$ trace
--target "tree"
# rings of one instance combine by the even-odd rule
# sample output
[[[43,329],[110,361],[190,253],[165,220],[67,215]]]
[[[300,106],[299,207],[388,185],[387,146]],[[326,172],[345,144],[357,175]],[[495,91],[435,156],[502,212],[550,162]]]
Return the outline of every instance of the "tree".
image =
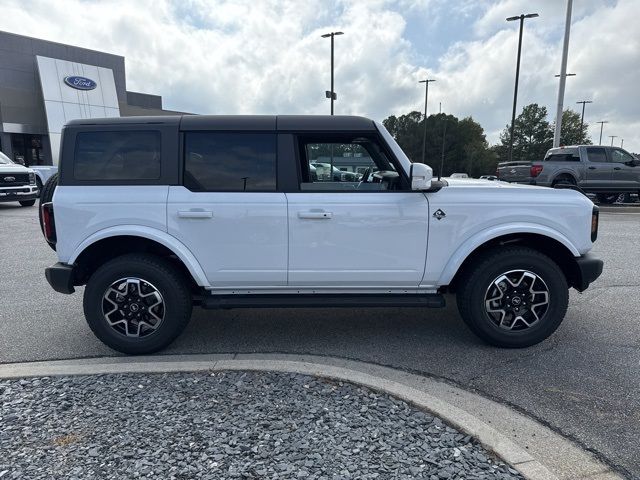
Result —
[[[427,120],[427,138],[425,162],[433,168],[435,175],[439,175],[444,142],[444,162],[442,174],[445,176],[455,172],[465,172],[472,176],[477,176],[494,173],[497,165],[497,156],[489,150],[484,131],[481,126],[470,117],[460,120],[455,116],[440,113],[429,116]],[[415,162],[422,162],[422,150],[424,130],[424,116],[419,112],[415,111],[398,117],[392,116],[385,119],[383,123],[410,159]]]
[[[522,113],[516,118],[514,132],[512,161],[529,161],[542,160],[547,150],[553,146],[553,131],[547,119],[547,108],[534,103],[524,107]],[[501,144],[499,151],[503,160],[507,160],[510,132],[510,125],[507,125],[500,136]]]
[[[581,116],[578,112],[568,109],[563,111],[560,145],[579,145],[590,144],[592,143],[588,132],[588,124],[583,124],[582,129],[580,125],[581,121]],[[551,127],[552,131],[555,131],[555,121]]]

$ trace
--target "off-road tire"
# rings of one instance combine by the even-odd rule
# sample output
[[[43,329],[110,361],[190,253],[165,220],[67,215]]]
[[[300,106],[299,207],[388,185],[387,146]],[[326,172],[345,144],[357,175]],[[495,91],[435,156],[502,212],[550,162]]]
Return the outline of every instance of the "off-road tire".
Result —
[[[192,299],[187,280],[181,272],[169,262],[157,256],[148,254],[127,254],[115,258],[98,268],[90,278],[85,289],[83,303],[86,321],[96,336],[109,347],[120,352],[133,355],[153,353],[167,347],[184,329],[190,320],[192,311]],[[112,284],[121,279],[130,277],[139,278],[153,285],[162,296],[164,301],[164,318],[155,331],[145,337],[129,337],[113,328],[106,319],[103,310],[104,295]]]
[[[513,247],[498,248],[490,250],[465,267],[458,282],[457,302],[460,315],[472,332],[489,344],[500,347],[515,348],[529,347],[546,339],[558,328],[565,316],[568,305],[568,286],[566,278],[559,266],[551,259],[538,251],[525,247]],[[525,270],[536,275],[545,282],[549,293],[549,307],[539,320],[524,330],[510,331],[499,327],[491,318],[485,307],[485,297],[489,288],[500,275],[513,270]]]

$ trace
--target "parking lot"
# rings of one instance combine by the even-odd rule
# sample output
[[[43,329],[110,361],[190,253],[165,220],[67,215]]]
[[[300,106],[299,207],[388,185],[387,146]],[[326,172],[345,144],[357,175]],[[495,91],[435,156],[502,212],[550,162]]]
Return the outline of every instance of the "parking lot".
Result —
[[[599,239],[593,252],[606,261],[603,276],[584,294],[572,293],[568,316],[556,334],[538,346],[522,350],[501,350],[484,345],[466,329],[459,317],[453,299],[448,299],[449,306],[443,310],[393,309],[344,309],[238,310],[218,312],[196,311],[188,329],[165,353],[246,353],[267,352],[300,353],[341,357],[378,363],[446,379],[462,387],[480,392],[524,411],[599,454],[629,476],[640,477],[640,300],[640,258],[638,244],[640,233],[640,213],[622,210],[602,213]],[[2,287],[0,293],[0,362],[11,362],[116,355],[93,336],[83,320],[81,291],[71,297],[52,292],[44,278],[43,269],[57,260],[40,235],[36,208],[21,208],[12,204],[0,204],[0,231]]]

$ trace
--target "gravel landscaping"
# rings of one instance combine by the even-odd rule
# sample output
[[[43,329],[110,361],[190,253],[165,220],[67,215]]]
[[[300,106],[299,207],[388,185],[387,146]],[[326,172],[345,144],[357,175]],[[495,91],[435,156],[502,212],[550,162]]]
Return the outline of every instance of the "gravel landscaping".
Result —
[[[39,478],[89,479],[98,478],[228,479],[375,479],[522,479],[518,472],[500,462],[470,438],[445,425],[441,420],[397,399],[350,384],[295,374],[236,372],[219,373],[135,374],[0,380],[0,479]]]

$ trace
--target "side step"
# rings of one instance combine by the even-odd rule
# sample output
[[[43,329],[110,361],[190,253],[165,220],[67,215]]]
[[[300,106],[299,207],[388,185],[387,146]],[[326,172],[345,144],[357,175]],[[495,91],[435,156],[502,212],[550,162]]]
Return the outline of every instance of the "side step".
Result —
[[[445,298],[440,294],[252,294],[250,295],[214,295],[197,297],[195,303],[205,309],[258,308],[284,308],[288,307],[301,308],[305,307],[314,308],[339,307],[409,307],[440,308],[445,307]]]

